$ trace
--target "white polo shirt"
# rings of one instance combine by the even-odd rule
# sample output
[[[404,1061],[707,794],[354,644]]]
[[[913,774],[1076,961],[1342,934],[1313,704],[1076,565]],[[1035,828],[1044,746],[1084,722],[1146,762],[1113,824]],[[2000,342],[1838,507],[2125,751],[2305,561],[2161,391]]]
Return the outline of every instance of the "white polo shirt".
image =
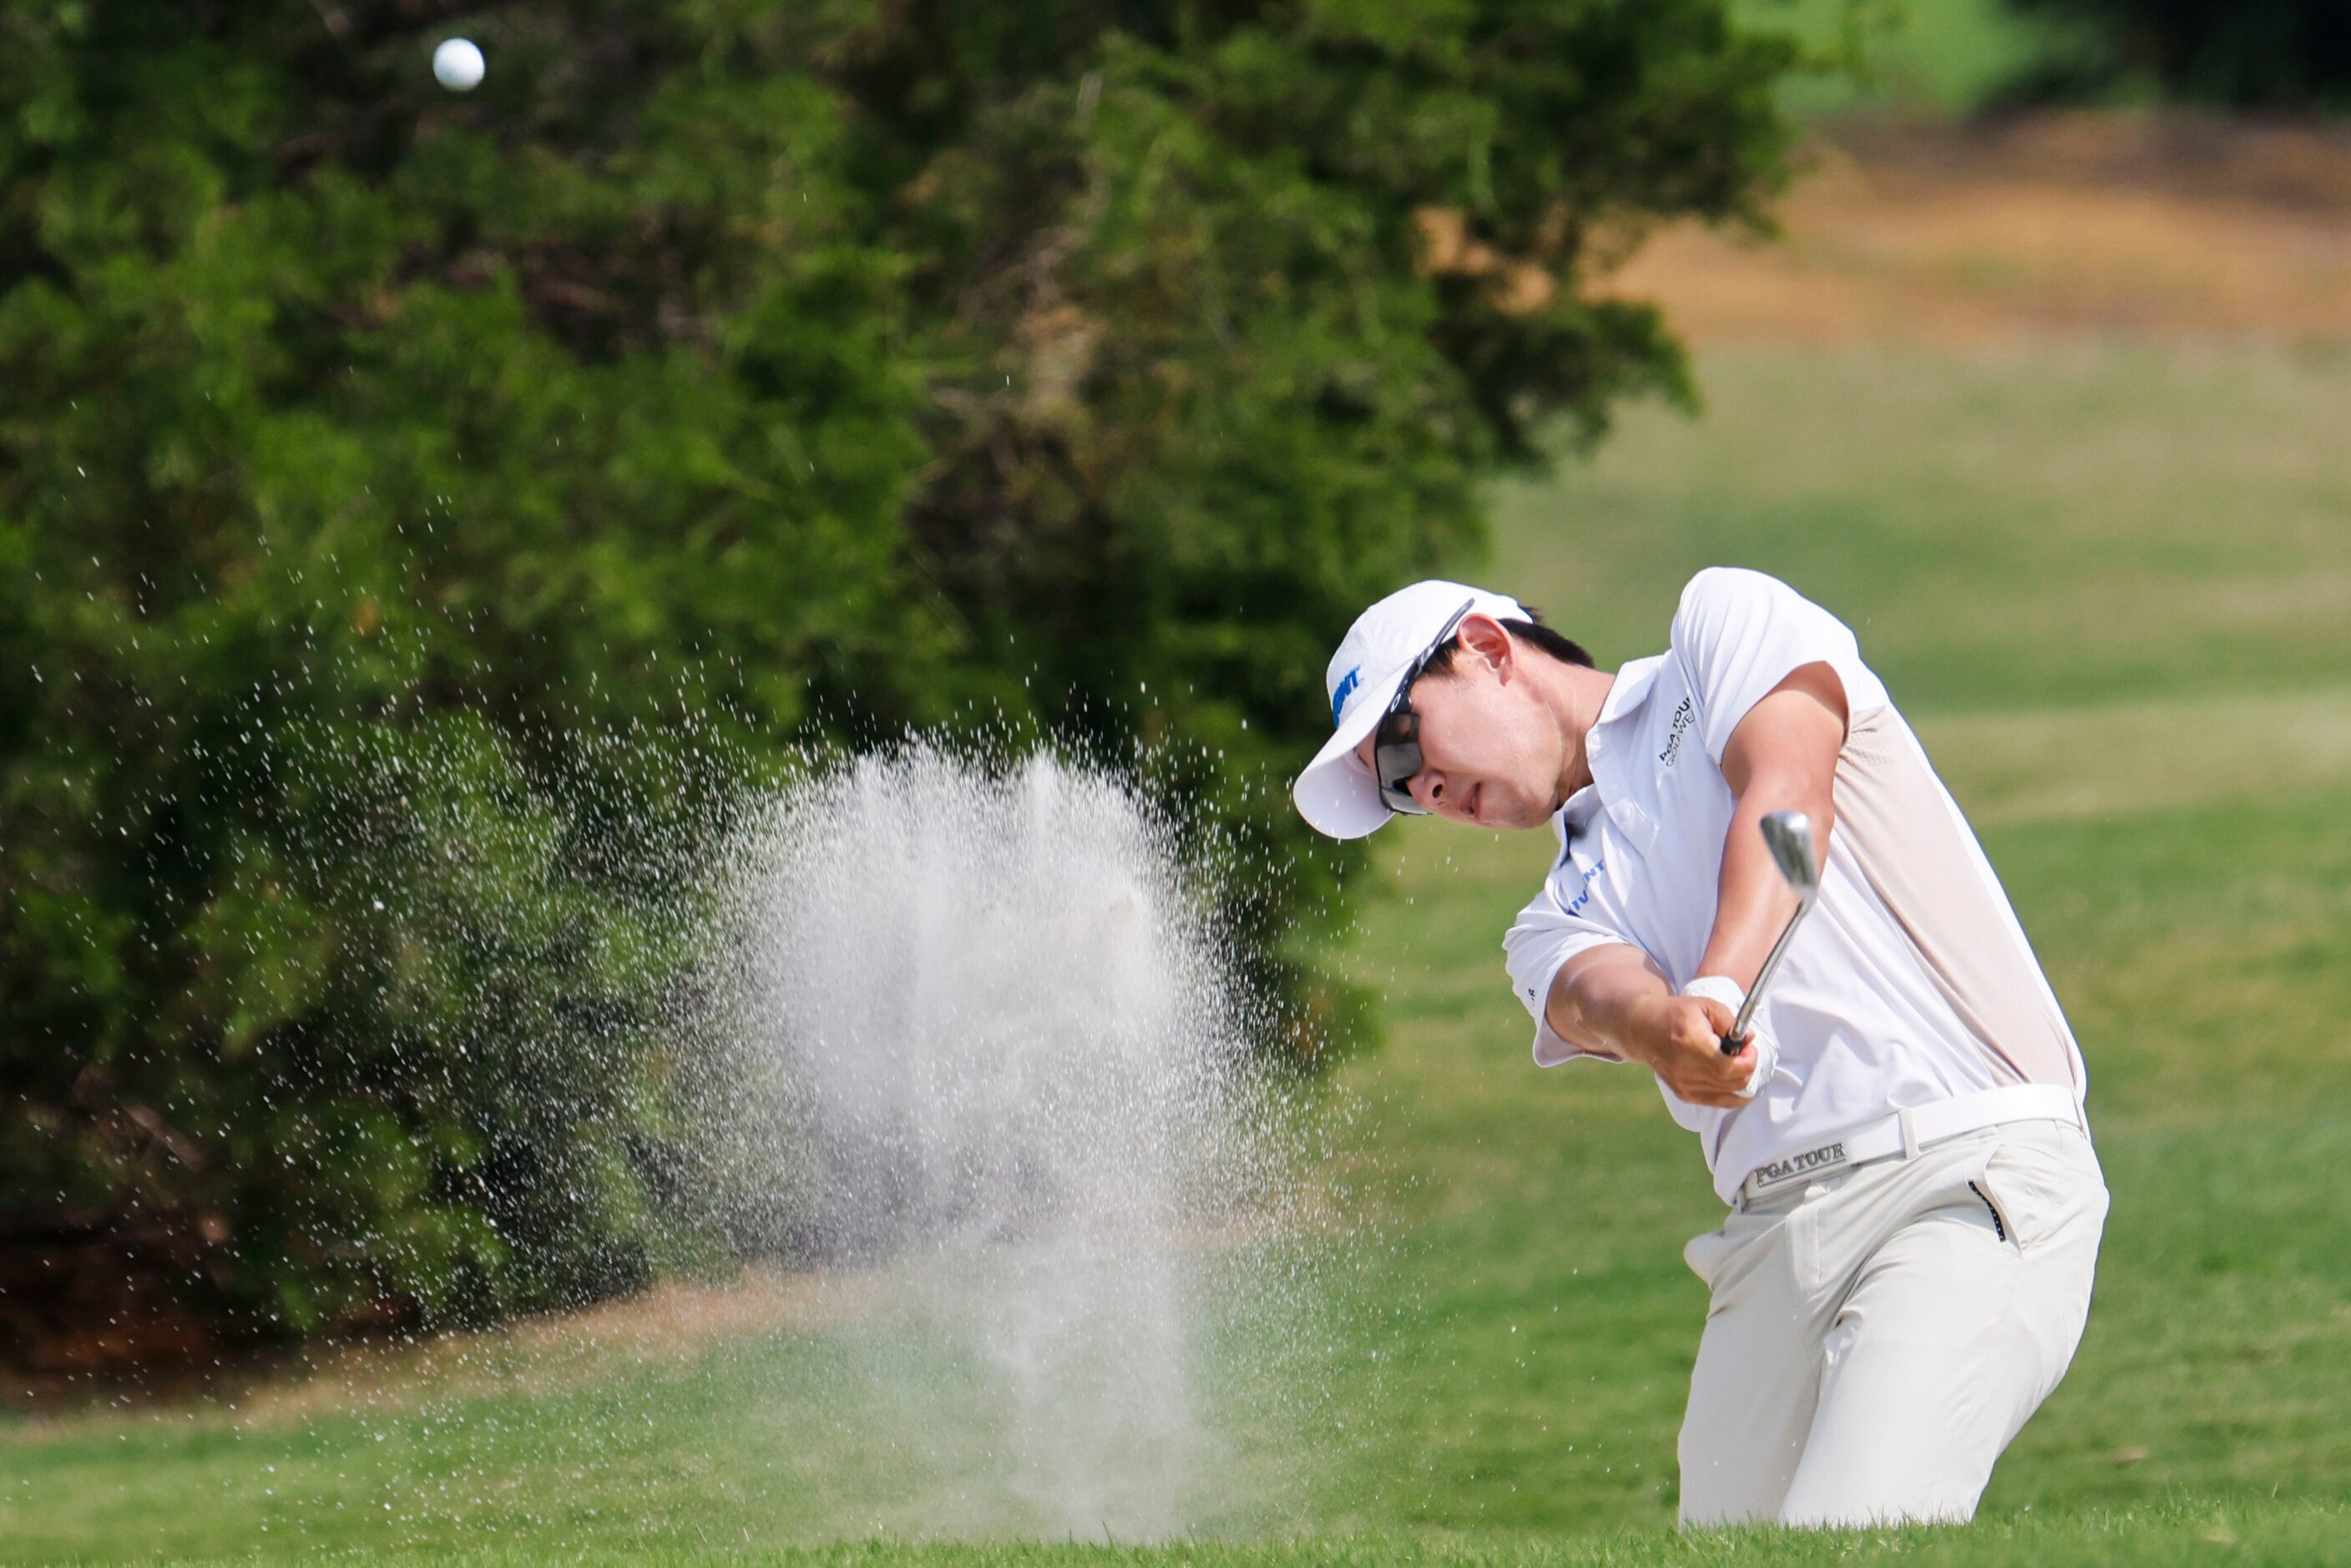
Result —
[[[1825,661],[1843,683],[1850,722],[1834,776],[1833,823],[1817,904],[1795,936],[1755,1016],[1780,1047],[1776,1070],[1752,1100],[1731,1111],[1688,1104],[1660,1085],[1674,1119],[1698,1134],[1718,1191],[1727,1203],[1755,1166],[1813,1147],[1892,1110],[2023,1082],[2067,1084],[2080,1102],[2086,1078],[2077,1044],[2002,889],[1970,829],[1843,622],[1778,580],[1749,570],[1713,567],[1687,584],[1672,623],[1670,650],[1622,666],[1586,742],[1593,779],[1552,818],[1562,851],[1543,887],[1504,939],[1515,992],[1535,1019],[1534,1060],[1546,1068],[1586,1053],[1562,1040],[1543,1019],[1552,977],[1568,957],[1601,944],[1626,943],[1646,952],[1677,988],[1694,977],[1714,925],[1723,848],[1735,801],[1719,763],[1731,734],[1750,707],[1800,665]]]

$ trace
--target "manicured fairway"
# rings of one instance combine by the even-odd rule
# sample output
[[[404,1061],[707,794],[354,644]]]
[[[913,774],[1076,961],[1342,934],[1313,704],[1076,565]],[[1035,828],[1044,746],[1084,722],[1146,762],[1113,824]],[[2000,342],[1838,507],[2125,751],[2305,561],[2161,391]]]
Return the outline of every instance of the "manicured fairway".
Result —
[[[1978,1529],[1881,1537],[1672,1537],[1674,1434],[1704,1300],[1679,1246],[1719,1215],[1696,1154],[1637,1069],[1531,1067],[1526,1019],[1500,979],[1499,936],[1546,863],[1551,844],[1409,822],[1386,835],[1349,961],[1386,998],[1387,1045],[1349,1064],[1329,1089],[1325,1207],[1355,1228],[1274,1254],[1234,1254],[1245,1279],[1304,1283],[1218,1296],[1207,1322],[1201,1395],[1222,1446],[1190,1479],[1204,1542],[1135,1559],[1210,1563],[1812,1563],[1900,1546],[1905,1562],[2326,1562],[2351,1538],[2351,360],[2263,349],[2087,347],[1991,352],[1719,350],[1704,360],[1705,421],[1639,413],[1592,467],[1506,493],[1496,559],[1460,569],[1541,604],[1610,665],[1659,648],[1677,590],[1692,569],[1724,560],[1772,570],[1847,617],[1982,832],[2086,1048],[2098,1144],[2116,1197],[2090,1331],[2071,1377],[2003,1461]],[[431,1379],[239,1427],[219,1411],[178,1409],[0,1429],[0,1558],[297,1557],[334,1550],[463,1551],[520,1565],[642,1550],[655,1563],[844,1534],[1023,1527],[997,1498],[996,1433],[952,1356],[931,1358],[872,1287],[821,1322],[715,1341],[704,1354],[565,1370],[561,1343]],[[954,1563],[1112,1559],[1108,1548],[925,1551]],[[900,1547],[775,1561],[892,1561]]]
[[[1825,1537],[1770,1530],[1678,1537],[1655,1532],[1608,1537],[1564,1537],[1519,1532],[1390,1532],[1249,1546],[1202,1542],[1155,1547],[1107,1547],[1072,1543],[911,1547],[878,1542],[732,1552],[658,1549],[627,1552],[495,1548],[459,1554],[389,1552],[366,1559],[382,1568],[430,1568],[460,1562],[469,1568],[537,1568],[551,1564],[623,1563],[664,1568],[736,1563],[759,1568],[858,1568],[907,1562],[940,1568],[1010,1568],[1014,1565],[1131,1563],[1149,1568],[1365,1568],[1431,1563],[1455,1568],[1706,1568],[1734,1563],[1759,1568],[1793,1568],[1824,1562],[1897,1560],[1931,1568],[2038,1568],[2059,1563],[2088,1568],[2173,1568],[2173,1564],[2333,1563],[2351,1517],[2339,1509],[2303,1505],[2240,1509],[2174,1503],[2147,1509],[2085,1513],[2059,1521],[2024,1517],[1954,1529],[1873,1531]],[[247,1558],[190,1560],[191,1568],[225,1568]]]

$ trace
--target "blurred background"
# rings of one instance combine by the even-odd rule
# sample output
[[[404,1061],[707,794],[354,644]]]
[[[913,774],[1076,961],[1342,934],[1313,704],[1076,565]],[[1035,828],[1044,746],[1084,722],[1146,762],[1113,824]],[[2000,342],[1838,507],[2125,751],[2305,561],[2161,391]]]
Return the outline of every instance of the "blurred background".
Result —
[[[0,49],[0,1555],[31,1561],[501,1545],[531,1555],[1000,1532],[1122,1538],[1039,1505],[964,1370],[893,1352],[906,1260],[852,1254],[777,1171],[711,961],[725,896],[710,873],[768,803],[918,733],[984,783],[1037,757],[1122,782],[1212,945],[1243,1052],[1294,1148],[1264,1261],[1186,1331],[1208,1503],[1141,1531],[1249,1540],[1643,1531],[1668,1554],[1679,1406],[1705,1304],[1678,1245],[1719,1214],[1698,1157],[1634,1070],[1534,1070],[1499,946],[1552,847],[1416,822],[1338,848],[1294,822],[1286,783],[1327,729],[1323,663],[1364,603],[1438,570],[1518,593],[1611,666],[1658,650],[1681,583],[1709,563],[1768,570],[1846,620],[1979,829],[2083,1041],[2114,1208],[2090,1329],[2072,1374],[1994,1477],[1984,1549],[2130,1560],[2159,1539],[2305,1561],[2350,1521],[2351,1270],[2346,1260],[2351,849],[2351,14],[2338,5],[2097,0],[1350,0],[1178,5],[826,0],[463,5],[420,0],[204,5],[5,0]],[[469,89],[435,79],[434,48],[462,36],[486,61]]]

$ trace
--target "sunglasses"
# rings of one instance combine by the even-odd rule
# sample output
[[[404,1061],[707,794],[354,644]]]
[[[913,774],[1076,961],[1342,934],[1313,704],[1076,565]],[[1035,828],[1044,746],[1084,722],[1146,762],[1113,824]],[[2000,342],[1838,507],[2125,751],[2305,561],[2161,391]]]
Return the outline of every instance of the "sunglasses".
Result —
[[[1409,666],[1391,705],[1376,729],[1374,749],[1374,772],[1381,799],[1394,810],[1409,814],[1427,814],[1405,788],[1425,764],[1417,736],[1418,717],[1409,706],[1410,689],[1430,660],[1449,640],[1476,602],[1474,599],[1465,601],[1446,622],[1430,644]]]

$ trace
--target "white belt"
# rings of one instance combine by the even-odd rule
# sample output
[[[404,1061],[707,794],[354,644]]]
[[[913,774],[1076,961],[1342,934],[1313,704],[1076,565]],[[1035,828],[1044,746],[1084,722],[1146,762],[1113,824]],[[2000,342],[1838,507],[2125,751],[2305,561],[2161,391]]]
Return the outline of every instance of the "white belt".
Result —
[[[2052,1118],[2083,1124],[2074,1092],[2069,1087],[2038,1083],[2010,1086],[1904,1109],[1855,1127],[1820,1145],[1758,1166],[1746,1176],[1736,1194],[1739,1206],[1791,1185],[1898,1154],[1907,1158],[1928,1144],[2003,1122]]]

